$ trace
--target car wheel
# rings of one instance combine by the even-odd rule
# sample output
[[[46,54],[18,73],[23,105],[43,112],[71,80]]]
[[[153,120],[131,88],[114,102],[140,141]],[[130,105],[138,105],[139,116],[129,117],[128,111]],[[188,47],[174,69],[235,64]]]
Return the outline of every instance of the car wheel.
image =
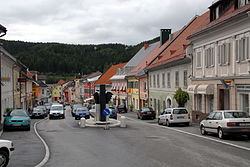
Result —
[[[167,119],[166,121],[166,126],[170,127],[171,125],[169,121]]]
[[[190,125],[189,121],[188,123],[185,123],[185,126],[190,126]]]
[[[76,116],[75,119],[76,120],[77,120]]]
[[[206,135],[207,133],[204,126],[202,124],[200,127],[200,131],[202,135]]]
[[[225,137],[223,130],[220,128],[218,130],[218,136],[220,139],[224,139]]]
[[[250,134],[247,135],[248,139],[250,139]]]
[[[141,116],[137,115],[137,118],[140,119],[140,117]]]
[[[0,150],[0,167],[6,167],[7,166],[9,161],[9,157],[7,152],[3,150]]]
[[[144,118],[145,117],[141,116],[141,120],[144,120]]]
[[[158,118],[158,125],[162,125],[162,123],[160,123],[160,118]]]

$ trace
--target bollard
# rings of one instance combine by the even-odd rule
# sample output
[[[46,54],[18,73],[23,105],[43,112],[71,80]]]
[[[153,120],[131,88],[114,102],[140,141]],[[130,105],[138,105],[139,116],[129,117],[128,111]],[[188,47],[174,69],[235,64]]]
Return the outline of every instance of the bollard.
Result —
[[[126,128],[126,121],[125,123],[126,117],[125,116],[121,116],[120,119],[121,124],[120,125],[121,128]]]
[[[81,128],[85,127],[86,119],[85,118],[81,118],[79,124]]]

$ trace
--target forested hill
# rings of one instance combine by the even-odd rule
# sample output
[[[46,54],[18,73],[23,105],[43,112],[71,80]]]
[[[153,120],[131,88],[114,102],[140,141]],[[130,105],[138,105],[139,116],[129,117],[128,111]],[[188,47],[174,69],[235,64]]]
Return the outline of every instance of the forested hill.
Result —
[[[121,44],[111,44],[89,45],[74,45],[70,44],[50,43],[37,43],[18,41],[13,41],[1,40],[0,42],[3,43],[3,47],[11,54],[32,70],[38,71],[42,73],[67,74],[72,74],[77,73],[86,74],[90,73],[94,71],[99,71],[103,72],[112,65],[115,64],[129,61],[138,51],[142,47],[144,42],[151,43],[159,41],[159,37],[149,41],[146,41],[134,46],[129,46]]]

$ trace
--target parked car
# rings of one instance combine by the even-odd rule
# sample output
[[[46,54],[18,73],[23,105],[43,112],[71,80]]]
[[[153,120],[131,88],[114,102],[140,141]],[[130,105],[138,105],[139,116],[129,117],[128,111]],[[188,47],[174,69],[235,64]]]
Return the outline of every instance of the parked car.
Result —
[[[109,118],[117,119],[117,115],[118,111],[115,109],[110,107],[110,109],[109,107],[110,113]]]
[[[87,107],[80,107],[76,109],[75,116],[75,120],[79,120],[84,117],[85,119],[89,119],[90,117],[90,113]]]
[[[211,133],[216,133],[220,139],[222,139],[227,135],[237,134],[240,135],[247,135],[249,139],[250,137],[250,119],[248,113],[242,111],[230,110],[223,110],[219,111],[215,111],[210,113],[205,119],[200,122],[200,131],[202,135],[206,135],[208,132]]]
[[[127,113],[127,110],[126,105],[122,104],[120,105],[118,105],[117,108],[118,112],[121,113]]]
[[[33,110],[33,111],[31,115],[32,118],[41,117],[41,118],[45,118],[47,114],[45,113],[47,112],[43,112],[45,111],[41,108],[39,108],[35,107]]]
[[[6,130],[12,128],[27,128],[25,129],[30,130],[30,125],[31,123],[30,118],[26,111],[22,109],[16,109],[12,111],[6,115],[3,116],[5,116],[4,123],[4,129]]]
[[[72,108],[71,113],[74,118],[75,114],[77,108],[82,108],[83,107],[82,104],[74,104]]]
[[[64,108],[62,104],[54,104],[56,105],[52,105],[50,111],[49,115],[49,119],[56,118],[60,118],[64,119],[65,117]]]
[[[137,111],[137,115],[138,119],[143,119],[141,120],[148,118],[155,119],[156,117],[156,112],[151,108],[149,107],[145,107]]]
[[[47,110],[45,105],[40,105],[42,106],[37,106],[37,108],[39,108],[43,110],[45,114],[45,116],[48,116],[49,112],[49,110]]]
[[[2,167],[6,167],[8,164],[11,156],[14,150],[14,146],[12,141],[6,140],[0,140],[0,166]]]
[[[189,113],[188,112],[185,108],[168,108],[162,113],[161,114],[158,119],[158,124],[161,125],[163,124],[164,125],[170,126],[174,124],[186,124],[184,125],[189,126],[191,122]]]

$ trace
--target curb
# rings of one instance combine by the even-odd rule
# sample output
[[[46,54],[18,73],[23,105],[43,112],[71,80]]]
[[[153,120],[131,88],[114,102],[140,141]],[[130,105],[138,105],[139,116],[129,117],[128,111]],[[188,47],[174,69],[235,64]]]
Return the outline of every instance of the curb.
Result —
[[[45,165],[48,161],[50,156],[50,151],[48,146],[44,139],[40,136],[37,130],[37,124],[41,123],[41,122],[46,120],[49,118],[45,118],[47,119],[44,119],[35,123],[34,126],[34,130],[39,139],[41,140],[45,148],[46,153],[45,154],[44,158],[43,159],[40,163],[35,166],[36,167],[41,167]]]

